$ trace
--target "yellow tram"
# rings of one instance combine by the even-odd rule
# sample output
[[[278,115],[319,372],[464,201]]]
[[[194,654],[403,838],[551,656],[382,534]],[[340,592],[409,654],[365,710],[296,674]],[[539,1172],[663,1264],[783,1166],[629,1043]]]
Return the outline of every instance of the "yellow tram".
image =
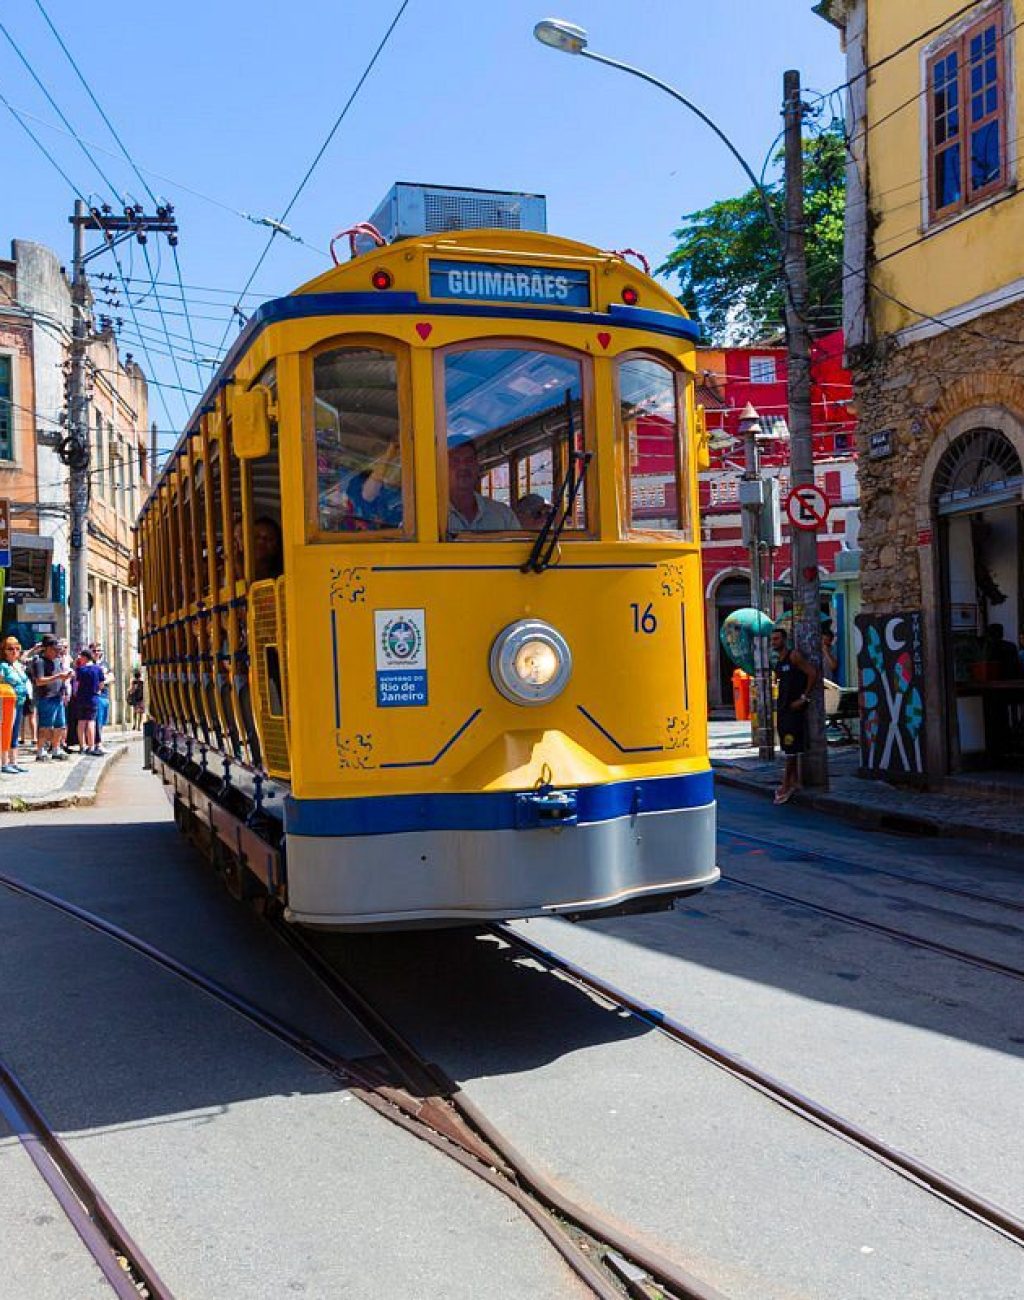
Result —
[[[143,649],[155,728],[152,757],[182,824],[223,867],[236,890],[268,892],[297,924],[335,928],[385,928],[555,913],[577,915],[660,906],[717,880],[713,789],[709,764],[696,475],[703,448],[693,385],[696,330],[675,299],[621,256],[538,232],[478,228],[384,243],[257,310],[229,354],[143,508],[137,530],[144,595]]]

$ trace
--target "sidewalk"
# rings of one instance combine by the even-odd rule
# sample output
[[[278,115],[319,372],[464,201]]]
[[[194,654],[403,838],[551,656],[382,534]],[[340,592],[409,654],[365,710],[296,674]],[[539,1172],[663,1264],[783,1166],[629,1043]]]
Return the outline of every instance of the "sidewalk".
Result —
[[[931,835],[959,836],[1024,846],[1024,788],[1007,787],[1005,794],[994,793],[997,783],[953,779],[942,792],[924,792],[858,776],[859,750],[857,745],[828,746],[829,792],[799,791],[792,802],[881,830]],[[781,758],[773,763],[762,763],[752,742],[749,723],[713,719],[709,724],[709,748],[717,782],[771,797],[781,777]]]
[[[109,727],[104,734],[104,747],[108,752],[102,757],[82,756],[73,752],[66,762],[38,763],[29,749],[21,748],[18,762],[28,770],[20,776],[0,774],[0,813],[30,811],[93,804],[100,784],[109,767],[125,753],[131,740],[138,738],[139,733]]]

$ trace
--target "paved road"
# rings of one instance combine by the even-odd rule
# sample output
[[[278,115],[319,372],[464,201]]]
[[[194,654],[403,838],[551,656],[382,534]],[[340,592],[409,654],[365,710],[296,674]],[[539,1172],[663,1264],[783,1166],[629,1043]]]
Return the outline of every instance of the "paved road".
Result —
[[[1024,1254],[1020,1249],[838,1141],[822,1134],[653,1032],[604,1008],[568,984],[500,951],[492,941],[464,935],[419,935],[334,944],[335,955],[530,1156],[578,1195],[626,1222],[735,1300],[775,1297],[1006,1298],[1024,1295]],[[521,923],[526,933],[682,1020],[990,1198],[1024,1214],[1019,1098],[1024,1094],[1020,984],[725,884],[668,913],[570,926],[557,920]],[[722,836],[720,858],[726,872],[923,933],[1002,960],[1024,961],[1024,916],[843,868]],[[722,826],[827,850],[1024,901],[1024,874],[980,846],[864,835],[805,811],[769,809],[763,800],[726,791],[722,804]]]
[[[571,1297],[581,1289],[506,1202],[358,1104],[276,1043],[144,961],[58,915],[0,891],[0,1043],[177,1296],[333,1296],[376,1289],[396,1297]],[[1024,1295],[1024,1252],[838,1140],[811,1127],[676,1045],[472,931],[329,939],[329,951],[535,1163],[578,1198],[626,1225],[735,1300],[946,1300],[951,1295],[1006,1300]],[[526,931],[987,1195],[1024,1215],[1019,1099],[1024,1093],[1022,985],[725,883],[669,913],[571,926],[554,920],[525,923]],[[258,921],[223,895],[173,830],[158,785],[124,761],[95,808],[0,819],[6,869],[95,909],[355,1056],[372,1050]],[[723,828],[787,842],[789,850],[723,834],[720,857],[725,873],[916,931],[1003,961],[1024,962],[1022,914],[880,877],[865,868],[879,865],[1011,900],[1024,900],[1024,874],[981,846],[866,835],[797,808],[771,809],[759,798],[723,793]],[[92,1264],[37,1186],[20,1150],[0,1133],[0,1292],[32,1300],[101,1293]],[[853,861],[822,863],[800,851],[809,846]]]
[[[497,1193],[373,1113],[296,1055],[207,997],[104,937],[43,906],[0,889],[0,1048],[178,1300],[384,1295],[396,1297],[580,1297],[585,1293],[540,1235]],[[376,1049],[339,1015],[286,949],[210,880],[174,829],[159,785],[124,759],[94,808],[0,818],[4,870],[81,903],[225,981],[353,1057]],[[59,1300],[110,1293],[13,1139],[0,1131],[0,1296],[14,1300]]]

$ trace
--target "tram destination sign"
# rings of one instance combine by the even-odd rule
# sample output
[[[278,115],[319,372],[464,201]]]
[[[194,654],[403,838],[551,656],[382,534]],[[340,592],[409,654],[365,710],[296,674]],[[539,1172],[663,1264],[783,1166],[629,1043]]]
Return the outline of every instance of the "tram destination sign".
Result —
[[[514,304],[571,307],[587,307],[591,306],[590,277],[587,270],[516,264],[430,260],[430,291],[432,298],[496,302]]]

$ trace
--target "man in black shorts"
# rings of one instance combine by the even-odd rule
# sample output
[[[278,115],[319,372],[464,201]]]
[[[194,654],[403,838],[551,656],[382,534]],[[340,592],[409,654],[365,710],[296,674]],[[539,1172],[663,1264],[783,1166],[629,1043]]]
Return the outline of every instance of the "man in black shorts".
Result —
[[[776,656],[775,671],[778,689],[776,708],[777,727],[781,748],[786,757],[783,780],[775,795],[774,802],[778,804],[786,803],[800,787],[800,774],[799,761],[807,746],[807,709],[810,693],[818,680],[818,671],[799,651],[790,647],[788,630],[777,626],[771,633],[771,647]]]

